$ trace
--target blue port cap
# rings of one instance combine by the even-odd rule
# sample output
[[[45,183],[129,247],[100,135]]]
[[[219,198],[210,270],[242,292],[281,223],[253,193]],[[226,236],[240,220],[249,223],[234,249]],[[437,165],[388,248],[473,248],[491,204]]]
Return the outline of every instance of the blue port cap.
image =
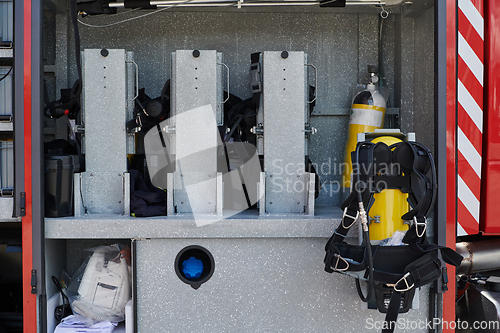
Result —
[[[197,259],[194,257],[190,257],[189,259],[185,260],[182,264],[182,271],[184,275],[187,279],[196,279],[200,277],[203,272],[204,268],[203,262],[201,260]]]

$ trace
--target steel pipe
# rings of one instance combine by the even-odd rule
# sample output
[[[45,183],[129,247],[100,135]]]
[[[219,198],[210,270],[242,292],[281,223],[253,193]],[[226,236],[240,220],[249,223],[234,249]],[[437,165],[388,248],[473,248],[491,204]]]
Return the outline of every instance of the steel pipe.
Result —
[[[464,257],[461,264],[457,269],[457,275],[465,274],[466,275],[470,275],[476,273],[496,270],[500,269],[500,239],[490,239],[488,240],[484,240],[468,242],[461,242],[456,244],[456,251]]]

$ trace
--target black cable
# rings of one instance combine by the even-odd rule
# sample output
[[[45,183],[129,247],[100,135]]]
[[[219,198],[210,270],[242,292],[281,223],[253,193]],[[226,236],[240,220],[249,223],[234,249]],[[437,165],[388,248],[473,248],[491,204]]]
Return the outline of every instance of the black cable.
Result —
[[[234,132],[238,126],[241,122],[243,118],[243,116],[240,116],[236,122],[235,122],[230,131],[226,136],[224,140],[224,143],[228,142],[228,141],[232,136],[234,133]]]
[[[54,276],[52,276],[52,280],[56,286],[63,299],[62,310],[58,316],[58,308],[60,307],[56,307],[54,314],[55,319],[59,322],[64,318],[64,316],[66,309],[66,301],[68,306],[70,306],[70,302],[69,299],[65,293],[64,294],[63,288],[58,279]]]
[[[13,68],[12,66],[7,73],[2,77],[0,78],[0,82],[6,78],[11,72]]]

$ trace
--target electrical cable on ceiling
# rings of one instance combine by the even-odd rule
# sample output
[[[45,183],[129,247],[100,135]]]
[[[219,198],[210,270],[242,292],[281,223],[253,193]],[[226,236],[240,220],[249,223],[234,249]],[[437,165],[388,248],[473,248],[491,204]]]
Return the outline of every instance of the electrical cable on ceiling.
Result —
[[[128,22],[134,20],[142,18],[170,9],[177,7],[177,6],[185,4],[190,2],[193,0],[187,0],[180,3],[179,3],[160,9],[144,14],[134,17],[126,19],[120,21],[102,25],[93,25],[82,21],[78,19],[78,22],[83,25],[88,27],[95,28],[103,28],[112,26]],[[127,13],[140,8],[138,8],[125,12]]]

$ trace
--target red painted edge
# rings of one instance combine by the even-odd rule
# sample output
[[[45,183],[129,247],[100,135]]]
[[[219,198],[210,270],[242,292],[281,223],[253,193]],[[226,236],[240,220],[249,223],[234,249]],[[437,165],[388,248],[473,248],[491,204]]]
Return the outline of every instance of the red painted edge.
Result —
[[[23,45],[24,50],[23,77],[23,86],[24,108],[23,112],[24,124],[24,170],[26,201],[26,213],[22,220],[22,263],[23,285],[23,331],[26,333],[32,333],[37,332],[36,311],[36,295],[31,294],[31,271],[33,266],[32,243],[32,151],[31,147],[32,139],[31,121],[32,99],[32,72],[31,68],[32,64],[31,29],[31,15],[32,7],[31,0],[23,0],[24,6],[24,20],[23,24],[24,28]]]
[[[457,126],[456,122],[457,86],[457,19],[456,15],[457,9],[457,4],[456,0],[447,0],[446,5],[447,34],[446,51],[447,61],[446,74],[447,86],[446,90],[447,98],[447,105],[446,110],[447,114],[446,129],[446,191],[447,195],[446,200],[446,246],[455,249],[456,239],[456,215],[457,197],[456,184],[457,180],[456,175],[456,132]],[[443,294],[443,321],[450,322],[455,321],[455,298],[456,294],[455,287],[455,269],[452,265],[447,265],[449,280],[448,286],[449,291]],[[443,326],[443,333],[456,332],[449,327]]]
[[[498,195],[500,188],[500,116],[498,103],[500,99],[500,84],[497,79],[500,74],[500,41],[499,37],[500,29],[500,8],[498,1],[492,0],[485,1],[486,7],[485,22],[485,89],[485,100],[484,129],[483,150],[481,206],[480,219],[480,229],[484,234],[493,235],[500,235],[500,224],[498,217],[500,210],[498,203]]]

